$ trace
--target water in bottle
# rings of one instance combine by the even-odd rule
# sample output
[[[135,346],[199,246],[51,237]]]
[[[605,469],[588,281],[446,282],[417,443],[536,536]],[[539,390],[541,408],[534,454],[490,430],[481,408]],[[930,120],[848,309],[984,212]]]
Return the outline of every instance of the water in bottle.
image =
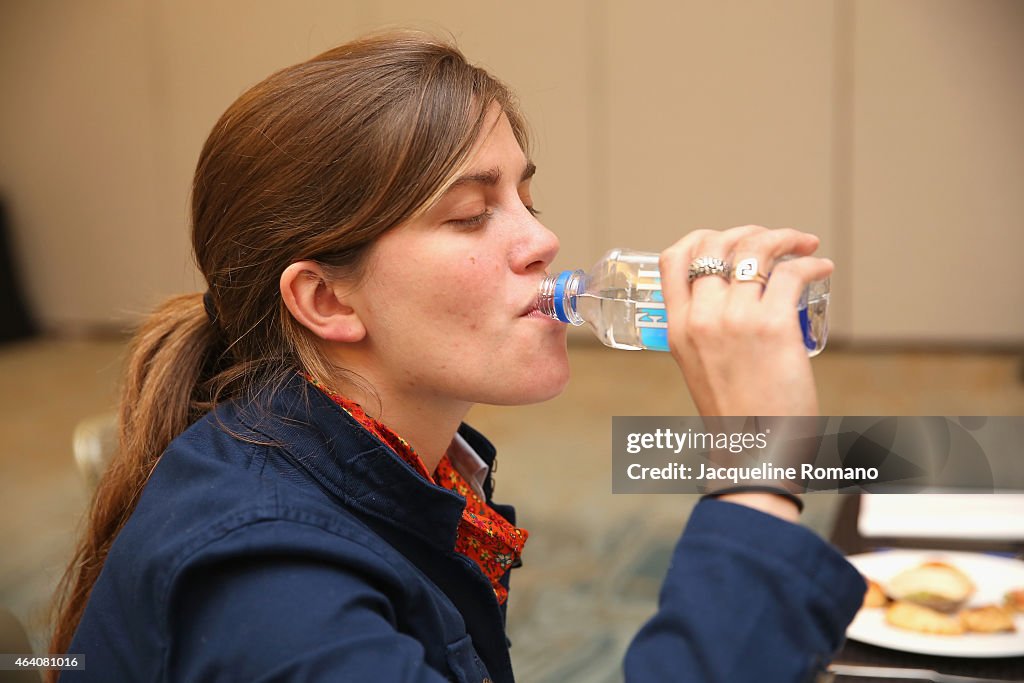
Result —
[[[668,351],[667,320],[661,287],[658,254],[613,248],[588,272],[578,270],[549,275],[541,284],[538,297],[538,309],[556,320],[578,326],[586,323],[604,344],[613,348],[633,350],[644,349]],[[795,311],[805,347],[810,356],[818,355],[825,346],[828,331],[827,318],[830,284],[827,280],[812,283],[803,291]]]

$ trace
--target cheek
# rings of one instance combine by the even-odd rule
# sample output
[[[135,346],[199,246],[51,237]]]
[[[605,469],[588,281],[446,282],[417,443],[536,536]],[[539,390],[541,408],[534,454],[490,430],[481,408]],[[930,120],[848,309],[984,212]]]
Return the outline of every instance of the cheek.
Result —
[[[442,280],[435,281],[434,288],[438,297],[434,310],[438,310],[450,323],[462,330],[476,331],[482,328],[481,322],[501,303],[497,297],[500,268],[500,264],[491,265],[476,257],[468,257],[461,268],[449,270]]]
[[[435,257],[426,262],[407,263],[409,267],[379,268],[376,272],[371,305],[376,309],[377,319],[389,328],[390,333],[412,333],[419,337],[426,336],[436,341],[450,334],[480,333],[486,326],[484,322],[496,309],[505,305],[500,299],[502,264],[499,260],[475,254],[447,258]]]
[[[476,331],[479,327],[479,308],[473,298],[472,294],[460,294],[456,291],[441,304],[434,322],[444,322],[444,327],[454,330],[465,331]]]

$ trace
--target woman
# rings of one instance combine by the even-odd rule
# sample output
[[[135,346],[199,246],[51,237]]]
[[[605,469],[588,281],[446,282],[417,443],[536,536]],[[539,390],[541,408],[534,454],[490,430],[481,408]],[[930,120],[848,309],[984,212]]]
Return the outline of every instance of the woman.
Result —
[[[360,39],[273,75],[236,101],[215,126],[200,156],[193,191],[193,247],[210,290],[170,300],[147,321],[134,340],[121,407],[121,452],[99,487],[86,534],[69,569],[52,651],[86,654],[87,671],[64,673],[68,680],[153,680],[511,681],[504,626],[509,576],[527,539],[510,509],[490,500],[494,447],[461,421],[473,403],[524,404],[557,396],[569,379],[564,328],[533,310],[537,290],[559,242],[534,216],[526,127],[508,90],[449,46],[414,33]],[[798,509],[790,495],[740,491],[697,506],[666,579],[658,613],[638,635],[624,661],[628,680],[803,680],[835,651],[865,589],[859,576],[835,551],[796,524]],[[815,414],[814,382],[791,310],[803,285],[830,273],[832,263],[812,256],[818,239],[804,233],[751,227],[692,233],[661,255],[672,348],[703,414]],[[786,253],[805,257],[779,264],[766,288],[710,276],[687,282],[685,272],[695,257],[755,257],[767,264]]]

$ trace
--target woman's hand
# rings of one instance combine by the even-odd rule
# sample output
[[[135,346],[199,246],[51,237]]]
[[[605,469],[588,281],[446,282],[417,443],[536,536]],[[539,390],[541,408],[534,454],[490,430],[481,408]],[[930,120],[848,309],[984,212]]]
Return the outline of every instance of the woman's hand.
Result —
[[[660,271],[669,324],[669,347],[685,378],[701,416],[813,416],[818,414],[816,390],[807,352],[802,341],[796,306],[804,287],[831,274],[834,266],[830,260],[811,256],[820,244],[817,236],[788,229],[771,230],[758,226],[743,226],[722,232],[703,230],[692,232],[660,255]],[[717,275],[705,275],[688,283],[689,266],[697,257],[714,257],[734,266],[746,259],[756,259],[758,274],[771,274],[769,281],[757,275],[751,280],[728,279]],[[720,496],[722,500],[743,505],[795,522],[800,514],[796,504],[782,496],[760,492],[740,492]],[[795,481],[761,482],[788,492],[799,491]],[[798,258],[779,262],[780,258],[790,255]],[[798,428],[806,423],[792,423],[789,427]],[[788,454],[799,461],[801,453]]]
[[[802,341],[796,306],[804,287],[831,274],[834,266],[830,260],[811,256],[820,244],[817,236],[788,229],[771,230],[758,226],[745,226],[723,231],[697,230],[689,234],[661,254],[660,269],[669,325],[669,342],[672,355],[679,364],[699,412],[704,416],[725,415],[771,416],[818,415],[816,390],[807,352]],[[745,259],[756,258],[761,274],[772,273],[768,282],[730,280],[712,274],[688,282],[688,268],[697,257],[714,257],[734,265]],[[789,255],[799,258],[778,262],[781,257]]]

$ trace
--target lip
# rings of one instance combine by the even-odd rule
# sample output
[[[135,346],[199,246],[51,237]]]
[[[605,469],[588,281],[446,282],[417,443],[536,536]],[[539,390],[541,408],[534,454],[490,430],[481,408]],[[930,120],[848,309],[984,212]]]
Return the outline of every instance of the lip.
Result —
[[[521,317],[531,317],[535,314],[540,315],[544,315],[540,313],[536,300],[535,300],[518,315]]]
[[[547,318],[550,317],[540,312],[538,308],[538,297],[541,285],[544,280],[547,276],[546,272],[543,277],[535,282],[529,301],[528,305],[521,309],[519,317],[538,317]]]

